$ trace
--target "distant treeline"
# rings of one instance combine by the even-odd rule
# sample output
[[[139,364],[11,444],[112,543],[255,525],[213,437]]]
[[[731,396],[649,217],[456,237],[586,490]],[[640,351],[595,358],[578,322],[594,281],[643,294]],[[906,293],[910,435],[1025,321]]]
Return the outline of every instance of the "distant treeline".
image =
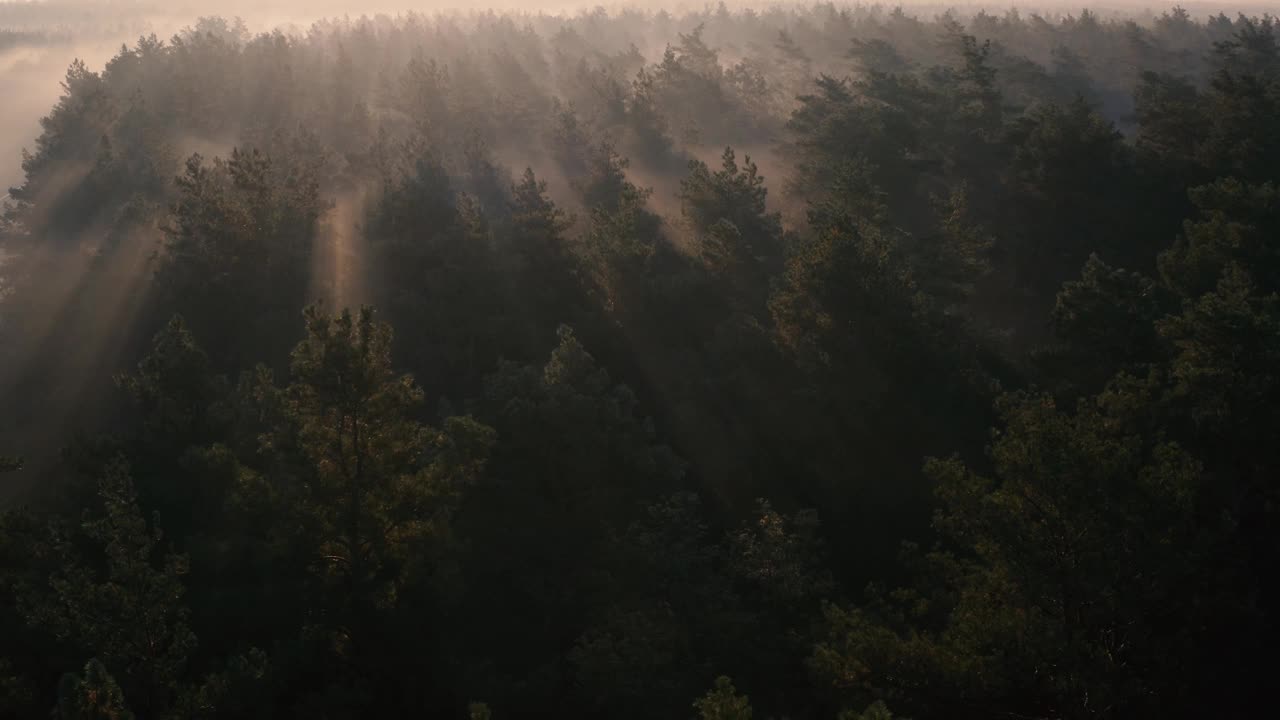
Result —
[[[59,42],[67,42],[71,37],[70,33],[42,32],[15,31],[0,28],[0,51],[23,46],[41,46]]]

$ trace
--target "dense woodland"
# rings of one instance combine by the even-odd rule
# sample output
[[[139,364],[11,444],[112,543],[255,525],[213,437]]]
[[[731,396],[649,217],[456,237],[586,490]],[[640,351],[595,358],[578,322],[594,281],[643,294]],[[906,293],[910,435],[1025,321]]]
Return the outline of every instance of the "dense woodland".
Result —
[[[0,485],[0,716],[69,718],[575,718],[1256,718],[1270,703],[1280,616],[1280,29],[1271,17],[1170,11],[1141,18],[1086,12],[953,13],[823,4],[747,10],[414,14],[322,20],[301,31],[252,33],[243,22],[204,17],[173,37],[138,37],[101,68],[73,63],[3,209],[0,332]]]

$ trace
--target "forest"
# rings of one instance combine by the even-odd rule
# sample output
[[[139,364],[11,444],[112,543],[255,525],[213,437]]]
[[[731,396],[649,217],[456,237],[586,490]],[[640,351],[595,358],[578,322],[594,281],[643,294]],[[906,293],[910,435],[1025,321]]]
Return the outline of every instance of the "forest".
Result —
[[[0,717],[81,720],[256,718],[618,718],[907,720],[1266,717],[1280,629],[1280,26],[1260,8],[900,7],[832,2],[564,9],[375,10],[322,2],[311,19],[276,23],[190,11],[169,34],[144,3],[0,3],[0,82],[23,88],[24,54],[132,33],[104,62],[72,61],[27,135],[6,126],[16,157],[0,221]]]

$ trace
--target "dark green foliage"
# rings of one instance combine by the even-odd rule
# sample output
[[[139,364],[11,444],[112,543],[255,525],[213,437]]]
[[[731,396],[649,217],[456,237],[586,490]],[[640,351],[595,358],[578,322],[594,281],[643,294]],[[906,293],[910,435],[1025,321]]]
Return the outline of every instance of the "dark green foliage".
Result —
[[[711,256],[709,261],[730,272],[734,266],[772,261],[775,266],[783,254],[781,217],[766,208],[767,189],[756,165],[747,156],[741,168],[731,147],[723,152],[721,169],[713,172],[705,164],[698,161],[690,162],[690,176],[681,182],[679,197],[682,202],[682,213],[704,245],[703,252]]]
[[[532,693],[566,691],[570,685],[558,654],[568,652],[606,583],[611,532],[624,527],[645,499],[675,488],[683,472],[682,464],[668,448],[656,443],[651,421],[639,414],[634,393],[625,386],[615,385],[567,328],[560,329],[560,342],[544,366],[504,366],[486,380],[485,394],[477,404],[478,415],[493,425],[501,439],[489,464],[486,479],[460,509],[459,530],[472,547],[465,579],[475,590],[470,611],[489,617],[483,628],[459,640],[480,645],[499,673],[543,677],[547,685],[509,687],[510,700],[533,701]],[[485,688],[496,703],[499,688]],[[512,637],[526,638],[521,643],[509,643]]]
[[[479,480],[494,432],[467,417],[449,417],[438,430],[412,419],[424,396],[411,378],[391,371],[391,328],[374,320],[371,309],[329,317],[314,306],[306,312],[307,335],[292,354],[290,385],[279,389],[262,376],[251,393],[269,429],[261,438],[264,466],[241,481],[234,513],[250,524],[261,518],[275,518],[276,527],[255,527],[254,538],[272,550],[270,561],[289,564],[291,572],[259,590],[244,589],[265,603],[292,603],[302,614],[290,619],[299,635],[290,651],[308,653],[296,670],[317,674],[325,682],[300,701],[303,708],[322,701],[353,709],[388,689],[387,664],[409,662],[418,633],[409,632],[416,603],[428,602],[443,583],[450,563],[445,553],[452,541],[451,518],[460,496]],[[250,617],[276,610],[268,605],[249,611]]]
[[[590,311],[585,264],[571,235],[575,219],[567,214],[550,198],[546,182],[539,179],[531,169],[527,169],[520,180],[512,186],[508,222],[499,232],[499,255],[504,259],[510,280],[505,290],[504,307],[522,309],[508,326],[508,346],[513,357],[533,357],[543,354],[555,328],[565,321],[583,321]]]
[[[1161,278],[1182,297],[1194,297],[1215,288],[1224,269],[1234,266],[1245,272],[1257,282],[1264,293],[1280,291],[1280,253],[1272,241],[1280,227],[1280,190],[1271,182],[1260,185],[1248,184],[1234,178],[1227,178],[1190,190],[1189,195],[1200,216],[1186,221],[1181,235],[1169,250],[1160,256]]]
[[[133,402],[142,418],[141,426],[144,442],[175,445],[195,442],[214,433],[219,420],[213,407],[224,398],[229,390],[224,379],[212,375],[209,358],[198,345],[181,316],[175,316],[153,341],[151,352],[138,366],[137,374],[121,375],[117,381]]]
[[[1147,364],[1159,358],[1164,349],[1154,324],[1170,306],[1170,296],[1152,280],[1138,273],[1110,266],[1092,254],[1081,269],[1081,279],[1064,283],[1050,317],[1057,344],[1039,353],[1037,359],[1053,377],[1079,391],[1098,391],[1120,370],[1141,374]]]
[[[747,697],[738,695],[729,677],[720,676],[716,681],[714,688],[703,697],[694,702],[694,706],[702,720],[751,720],[753,713]]]
[[[429,369],[437,379],[426,386],[438,395],[451,394],[458,385],[465,392],[475,392],[480,380],[504,351],[506,323],[502,313],[502,296],[489,289],[501,286],[488,217],[469,195],[456,193],[446,168],[435,154],[414,144],[394,151],[408,153],[383,172],[380,191],[371,206],[367,223],[368,253],[366,260],[373,274],[383,279],[372,295],[397,327],[413,327],[398,352],[410,367]]]
[[[1280,443],[1280,56],[1272,17],[961,11],[917,18],[907,10],[822,4],[767,9],[384,16],[319,20],[304,31],[249,32],[250,23],[204,17],[167,40],[138,37],[100,69],[74,62],[0,216],[0,437],[27,462],[1,457],[0,642],[0,716],[82,718],[422,717],[747,718],[997,718],[1248,717],[1269,706],[1280,602]],[[0,26],[62,25],[69,38],[111,36],[101,9],[65,3],[0,3]],[[57,32],[0,32],[20,58],[63,42]]]
[[[934,462],[929,471],[938,479],[944,505],[935,522],[975,555],[928,557],[939,586],[934,594],[894,596],[891,611],[829,610],[830,636],[815,653],[815,667],[851,694],[897,692],[901,702],[912,704],[910,687],[932,687],[937,709],[981,702],[994,714],[1020,698],[1038,697],[1074,716],[1088,716],[1092,702],[1142,708],[1149,699],[1141,679],[1161,676],[1167,656],[1154,642],[1183,642],[1165,629],[1156,606],[1174,614],[1180,598],[1159,596],[1160,589],[1180,587],[1189,571],[1180,552],[1168,555],[1174,546],[1188,550],[1198,544],[1183,520],[1200,477],[1195,462],[1173,446],[1142,447],[1140,438],[1112,435],[1096,412],[1084,407],[1076,417],[1061,415],[1044,397],[1015,397],[1005,402],[1007,429],[992,451],[999,478],[995,483],[972,473],[956,461]],[[1071,668],[1070,672],[1020,672],[1061,663]],[[930,622],[940,610],[948,613],[939,628]],[[880,673],[901,675],[886,686]]]
[[[83,676],[68,673],[59,684],[58,703],[53,716],[59,720],[132,720],[135,716],[127,709],[122,691],[100,662],[95,659],[86,663]]]
[[[22,605],[31,622],[60,640],[96,656],[82,681],[64,679],[63,688],[75,695],[105,693],[103,708],[81,707],[92,700],[64,696],[64,701],[95,718],[95,713],[125,712],[114,683],[102,666],[113,667],[134,706],[149,714],[160,712],[174,702],[188,655],[197,642],[188,624],[188,612],[182,602],[184,588],[181,579],[187,568],[185,556],[160,554],[162,536],[157,528],[149,528],[139,509],[127,467],[119,461],[106,469],[98,485],[102,510],[87,518],[79,531],[101,557],[83,555],[76,547],[78,537],[56,532],[50,537],[51,552],[59,558],[60,568],[49,578],[47,588],[31,588]]]
[[[58,223],[52,212],[66,213],[60,223],[75,223],[93,215],[92,199],[74,191],[64,194],[67,182],[55,169],[55,164],[64,167],[69,164],[83,174],[96,158],[104,130],[110,125],[116,113],[100,74],[90,71],[83,61],[77,60],[69,67],[62,85],[64,94],[49,114],[41,120],[42,131],[34,153],[23,152],[23,168],[28,180],[20,187],[11,189],[9,194],[16,201],[30,203],[55,203],[55,209],[43,210],[46,218]]]
[[[1276,161],[1280,161],[1280,141],[1263,128],[1280,108],[1280,46],[1277,41],[1274,18],[1250,19],[1242,17],[1232,37],[1215,44],[1217,70],[1211,79],[1208,105],[1211,127],[1200,148],[1202,161],[1217,173],[1233,175],[1247,181],[1258,181],[1272,177]]]
[[[875,701],[870,705],[861,713],[850,710],[845,710],[838,716],[839,720],[893,720],[894,716],[889,710],[883,701]]]
[[[286,349],[279,342],[290,338],[289,326],[297,308],[305,302],[311,254],[311,237],[322,210],[314,165],[323,159],[304,158],[296,166],[288,159],[271,157],[256,150],[236,150],[228,160],[216,159],[209,165],[197,154],[187,160],[185,174],[177,179],[178,198],[172,209],[173,220],[165,229],[167,244],[156,279],[170,306],[182,313],[197,331],[208,337],[209,347],[219,348],[218,358],[224,367],[237,367],[250,361],[239,349],[246,337],[267,338],[274,355]]]

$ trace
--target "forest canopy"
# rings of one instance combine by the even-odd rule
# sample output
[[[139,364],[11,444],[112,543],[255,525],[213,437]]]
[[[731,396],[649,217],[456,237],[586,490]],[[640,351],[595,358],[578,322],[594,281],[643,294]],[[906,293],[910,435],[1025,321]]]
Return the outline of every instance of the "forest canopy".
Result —
[[[220,18],[185,6],[0,2],[0,82],[11,83],[52,49],[129,37],[102,62],[74,59],[30,130],[2,130],[24,145],[0,218],[0,717],[113,718],[615,717],[620,718],[1249,718],[1271,703],[1280,584],[1280,26],[1259,8],[963,10],[832,3],[566,10],[273,8]]]

